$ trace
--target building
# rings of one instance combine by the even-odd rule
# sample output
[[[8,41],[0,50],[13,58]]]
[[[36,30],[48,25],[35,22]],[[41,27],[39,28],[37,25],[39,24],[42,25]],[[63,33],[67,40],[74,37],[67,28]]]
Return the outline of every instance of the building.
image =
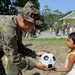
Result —
[[[71,26],[75,26],[75,11],[72,12],[59,20],[60,21],[61,21],[66,24],[69,23]]]

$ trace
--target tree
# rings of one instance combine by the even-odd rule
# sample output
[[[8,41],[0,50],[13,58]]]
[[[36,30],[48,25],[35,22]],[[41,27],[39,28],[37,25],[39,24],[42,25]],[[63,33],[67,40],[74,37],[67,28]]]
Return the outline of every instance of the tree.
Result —
[[[64,16],[65,16],[73,12],[74,11],[69,11],[65,13]]]
[[[9,10],[8,12],[9,8],[10,0],[0,0],[0,14],[8,14]]]
[[[33,2],[39,10],[40,4],[39,5],[38,0],[16,0],[14,4],[16,5],[14,6],[24,7],[25,4],[29,1]]]
[[[39,10],[40,4],[39,5],[38,0],[0,0],[0,14],[7,15],[7,14],[12,15],[18,13],[16,11],[16,7],[24,7],[24,6],[28,1],[32,1],[36,6]]]
[[[58,10],[54,10],[53,12],[55,20],[56,21],[60,21],[58,20],[62,17],[63,13],[61,12],[57,9]]]
[[[43,20],[44,24],[47,24],[48,28],[52,26],[53,19],[54,19],[52,14],[52,10],[50,8],[49,6],[48,8],[47,4],[45,7],[44,5],[44,10],[42,12]]]

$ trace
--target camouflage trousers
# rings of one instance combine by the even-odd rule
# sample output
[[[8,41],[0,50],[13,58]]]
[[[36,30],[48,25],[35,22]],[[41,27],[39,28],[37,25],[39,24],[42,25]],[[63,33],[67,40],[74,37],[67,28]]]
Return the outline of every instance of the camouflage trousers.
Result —
[[[6,57],[5,54],[2,58],[1,62],[0,60],[0,65],[3,65],[1,66],[0,67],[0,75],[18,75],[22,75],[22,72],[17,69],[15,65],[13,65],[9,62],[8,61],[7,55]],[[4,72],[5,70],[6,72],[7,73]],[[3,74],[1,74],[1,73],[2,73]]]
[[[2,59],[0,57],[0,75],[8,75],[5,73],[5,69],[2,62]]]

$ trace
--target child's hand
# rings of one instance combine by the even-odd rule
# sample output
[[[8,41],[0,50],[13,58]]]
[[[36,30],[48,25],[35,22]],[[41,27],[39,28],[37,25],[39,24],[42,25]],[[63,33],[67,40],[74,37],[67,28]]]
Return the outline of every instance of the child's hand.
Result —
[[[56,71],[56,68],[55,67],[49,70],[50,71]]]
[[[35,67],[41,70],[48,71],[48,67],[45,65],[41,63],[37,63]]]

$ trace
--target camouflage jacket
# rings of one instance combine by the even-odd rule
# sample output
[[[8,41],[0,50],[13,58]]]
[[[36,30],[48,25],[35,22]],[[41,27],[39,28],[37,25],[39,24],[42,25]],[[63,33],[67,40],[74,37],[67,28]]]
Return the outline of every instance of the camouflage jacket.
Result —
[[[0,44],[1,42],[0,46],[2,47],[0,50],[2,51],[3,50],[5,54],[8,58],[10,60],[12,61],[10,62],[17,64],[21,64],[19,65],[18,66],[23,69],[24,68],[28,65],[28,68],[26,69],[31,69],[35,67],[35,63],[30,61],[30,60],[23,58],[23,56],[29,56],[35,58],[36,58],[36,56],[35,51],[33,51],[30,49],[25,47],[22,43],[22,30],[21,32],[18,28],[17,19],[16,21],[16,16],[14,17],[9,17],[5,16],[1,18],[0,21],[0,34],[1,32],[0,37]],[[25,64],[21,65],[23,64],[21,63],[27,63]]]

